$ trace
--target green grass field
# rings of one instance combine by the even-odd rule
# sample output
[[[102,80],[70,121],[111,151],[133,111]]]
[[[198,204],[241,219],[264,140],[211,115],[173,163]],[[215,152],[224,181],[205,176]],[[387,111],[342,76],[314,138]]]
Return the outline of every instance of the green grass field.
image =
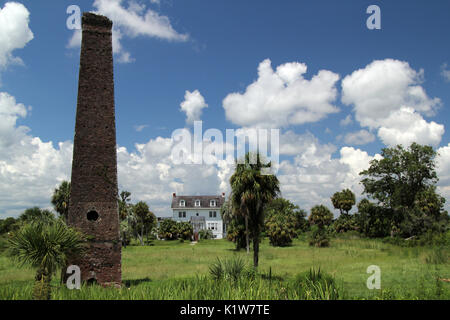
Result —
[[[59,275],[53,281],[53,299],[298,299],[306,296],[298,293],[294,280],[298,274],[305,273],[311,268],[320,269],[333,277],[339,289],[339,299],[450,299],[450,283],[445,280],[450,278],[449,247],[400,247],[384,243],[380,240],[349,238],[347,239],[332,239],[330,248],[316,248],[308,246],[306,240],[296,239],[292,246],[280,248],[270,246],[267,239],[263,240],[260,253],[260,264],[257,276],[252,279],[243,279],[236,282],[225,281],[217,282],[209,275],[209,266],[217,260],[240,256],[251,265],[252,255],[247,255],[245,251],[235,252],[233,243],[223,240],[206,240],[193,245],[188,242],[155,241],[149,246],[129,246],[123,249],[122,264],[123,280],[125,285],[121,290],[94,286],[84,287],[80,290],[69,290],[59,284]],[[0,254],[0,299],[31,299],[34,274],[34,270],[16,267],[4,254]],[[381,270],[381,290],[369,290],[365,284],[369,276],[366,272],[369,265],[378,265]],[[318,295],[309,295],[313,300]]]

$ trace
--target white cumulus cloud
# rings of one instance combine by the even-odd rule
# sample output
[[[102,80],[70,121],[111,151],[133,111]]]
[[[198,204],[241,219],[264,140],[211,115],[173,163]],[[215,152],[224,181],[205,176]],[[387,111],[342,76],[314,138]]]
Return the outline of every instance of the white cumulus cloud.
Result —
[[[29,27],[29,20],[30,13],[24,5],[16,2],[6,2],[3,8],[0,8],[0,68],[4,68],[9,64],[17,63],[21,64],[22,60],[18,57],[13,56],[13,50],[24,48],[27,43],[32,40],[34,36]]]
[[[237,125],[274,128],[319,121],[329,114],[338,112],[338,108],[333,105],[337,95],[336,83],[339,79],[339,75],[327,70],[320,70],[310,81],[304,78],[307,68],[306,64],[295,62],[282,64],[274,71],[271,66],[271,61],[267,58],[258,65],[258,79],[247,87],[245,93],[230,93],[223,101],[223,106],[225,110],[227,119]]]
[[[403,108],[392,113],[389,117],[385,119],[383,125],[379,128],[378,133],[379,137],[386,145],[393,146],[399,144],[408,145],[414,142],[421,144],[430,144],[436,147],[440,143],[442,136],[445,133],[444,126],[433,121],[429,122],[425,121],[422,116],[411,108]]]
[[[186,119],[187,124],[191,124],[195,121],[201,120],[200,119],[203,109],[209,107],[206,103],[204,98],[198,90],[191,92],[186,90],[184,100],[180,105],[181,107],[181,111],[185,113],[187,118]]]
[[[95,0],[93,6],[96,10],[95,12],[106,16],[113,21],[113,52],[119,56],[118,62],[125,63],[133,62],[135,60],[131,57],[131,53],[124,49],[121,43],[122,38],[126,37],[130,38],[143,37],[149,37],[172,41],[187,41],[190,37],[186,34],[178,33],[173,27],[168,17],[160,14],[155,11],[136,1],[110,0]],[[81,30],[76,30],[69,41],[68,47],[79,47],[81,42]],[[125,7],[124,2],[127,3]]]
[[[375,141],[375,137],[373,134],[366,130],[360,130],[355,132],[347,133],[344,138],[345,143],[352,145],[363,145]]]
[[[429,116],[434,115],[442,103],[439,98],[429,98],[422,85],[424,70],[416,71],[406,62],[390,59],[374,61],[364,68],[360,69],[345,77],[342,82],[342,103],[352,105],[355,113],[355,117],[361,126],[373,129],[379,129],[378,134],[384,143],[388,145],[399,143],[408,145],[415,141],[427,144],[438,145],[444,132],[443,126],[432,122],[428,122],[423,119],[423,115]]]

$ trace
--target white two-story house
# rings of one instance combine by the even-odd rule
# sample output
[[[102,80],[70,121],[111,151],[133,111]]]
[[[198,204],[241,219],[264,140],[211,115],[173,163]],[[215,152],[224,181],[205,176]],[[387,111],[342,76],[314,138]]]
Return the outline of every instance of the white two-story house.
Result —
[[[194,234],[196,234],[202,229],[207,229],[211,230],[214,238],[217,239],[221,239],[225,237],[226,233],[226,228],[221,217],[220,209],[225,200],[225,194],[217,196],[177,196],[174,192],[171,206],[173,213],[173,220],[181,222],[190,222],[193,226],[194,230]]]

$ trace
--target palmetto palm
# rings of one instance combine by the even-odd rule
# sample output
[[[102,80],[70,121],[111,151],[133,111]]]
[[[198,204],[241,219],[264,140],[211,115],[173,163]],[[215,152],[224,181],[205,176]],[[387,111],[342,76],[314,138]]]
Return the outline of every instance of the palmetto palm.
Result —
[[[264,221],[264,208],[272,199],[276,198],[280,191],[279,186],[279,181],[275,175],[268,175],[262,174],[262,169],[271,167],[271,163],[264,164],[259,154],[247,153],[245,156],[245,161],[236,164],[236,168],[234,173],[230,179],[231,189],[232,187],[231,200],[234,214],[244,214],[246,229],[247,253],[249,250],[249,238],[252,237],[253,243],[253,250],[254,254],[253,258],[255,269],[258,265],[259,251],[260,234]]]
[[[55,189],[53,194],[52,196],[51,203],[53,204],[55,211],[56,211],[67,221],[69,205],[71,183],[67,181],[63,181],[59,187]]]
[[[36,280],[33,292],[33,299],[50,299],[50,284],[51,278],[58,268],[62,268],[66,266],[66,262],[69,257],[73,257],[82,254],[84,250],[84,236],[77,231],[69,227],[62,221],[58,219],[52,222],[48,222],[36,221],[25,225],[11,236],[8,248],[10,257],[21,265],[28,265],[36,269]]]

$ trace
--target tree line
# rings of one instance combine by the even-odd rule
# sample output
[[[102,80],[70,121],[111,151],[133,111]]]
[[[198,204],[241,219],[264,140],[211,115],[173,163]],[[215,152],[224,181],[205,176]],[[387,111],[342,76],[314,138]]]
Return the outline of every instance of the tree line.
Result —
[[[271,162],[264,162],[260,155],[248,153],[243,163],[237,163],[235,171],[230,180],[232,192],[221,209],[222,218],[227,225],[227,239],[234,242],[237,250],[244,248],[249,252],[251,243],[253,244],[254,266],[258,266],[259,244],[263,236],[267,236],[272,246],[285,246],[291,244],[293,239],[302,234],[308,234],[310,245],[319,247],[328,246],[332,235],[348,232],[355,232],[365,237],[376,238],[409,239],[422,239],[429,240],[442,235],[447,237],[450,223],[448,212],[444,209],[445,199],[436,192],[436,184],[438,180],[435,168],[436,153],[431,146],[421,145],[413,143],[407,149],[400,145],[390,148],[383,148],[381,154],[382,158],[371,160],[368,169],[360,172],[364,198],[357,204],[355,194],[349,189],[344,189],[333,194],[330,199],[334,209],[339,210],[339,217],[335,219],[330,209],[323,205],[313,206],[308,217],[306,212],[288,200],[281,197],[279,182],[276,176],[263,175],[260,170],[271,166]],[[349,214],[356,203],[357,212]]]

